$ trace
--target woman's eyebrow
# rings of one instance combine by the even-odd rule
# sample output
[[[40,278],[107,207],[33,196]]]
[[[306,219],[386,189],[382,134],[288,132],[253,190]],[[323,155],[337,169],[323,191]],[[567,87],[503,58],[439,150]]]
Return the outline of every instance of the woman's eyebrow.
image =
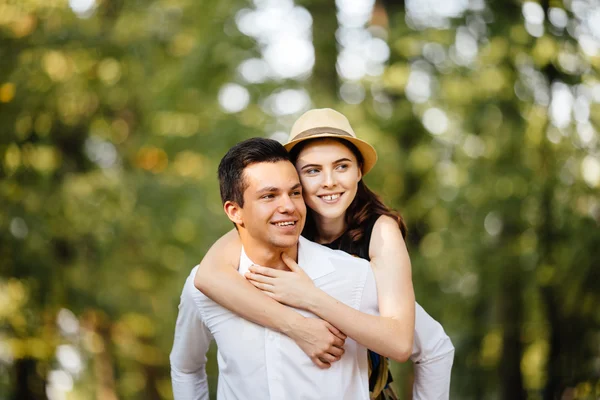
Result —
[[[301,167],[301,170],[303,170],[309,167],[321,167],[321,165],[320,164],[316,164],[312,163],[314,164],[308,164]]]
[[[342,162],[351,162],[353,161],[348,158],[343,158],[339,159],[333,162],[334,164]]]

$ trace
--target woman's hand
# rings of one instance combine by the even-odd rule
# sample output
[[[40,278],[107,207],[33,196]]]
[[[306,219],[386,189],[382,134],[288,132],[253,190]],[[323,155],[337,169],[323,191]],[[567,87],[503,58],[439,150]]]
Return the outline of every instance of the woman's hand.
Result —
[[[291,271],[285,271],[254,265],[251,266],[245,276],[249,282],[269,296],[281,303],[298,308],[308,310],[311,303],[310,298],[317,290],[309,276],[303,271],[293,259],[284,253],[281,258]]]

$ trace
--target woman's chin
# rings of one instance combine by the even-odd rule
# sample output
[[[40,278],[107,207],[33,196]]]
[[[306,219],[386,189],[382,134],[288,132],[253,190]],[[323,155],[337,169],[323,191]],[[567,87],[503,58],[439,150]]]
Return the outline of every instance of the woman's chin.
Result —
[[[322,206],[318,207],[311,208],[311,210],[321,218],[332,219],[336,219],[340,218],[344,216],[346,211],[343,207],[339,207],[327,206],[325,207]]]

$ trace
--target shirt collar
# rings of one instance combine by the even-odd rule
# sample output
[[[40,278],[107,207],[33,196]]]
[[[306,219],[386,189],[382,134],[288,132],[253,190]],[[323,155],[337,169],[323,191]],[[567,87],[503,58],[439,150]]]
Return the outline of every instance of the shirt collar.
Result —
[[[300,235],[298,246],[298,264],[313,281],[334,271],[335,268],[321,246],[308,240],[301,236]],[[242,248],[238,272],[243,275],[247,272],[250,266],[254,264],[247,255],[243,247]]]
[[[243,275],[247,272],[248,272],[249,267],[254,264],[249,258],[246,253],[242,245],[241,255],[240,258],[240,262],[239,266],[238,271],[241,275]]]

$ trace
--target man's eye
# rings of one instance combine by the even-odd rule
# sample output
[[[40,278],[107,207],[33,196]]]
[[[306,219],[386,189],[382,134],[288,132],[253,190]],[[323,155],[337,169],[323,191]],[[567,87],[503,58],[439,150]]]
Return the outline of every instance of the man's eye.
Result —
[[[300,196],[302,195],[301,191],[295,191],[291,193],[293,194],[291,195],[296,196]]]
[[[274,195],[272,194],[267,194],[262,196],[261,195],[261,199],[270,199],[274,198]]]

